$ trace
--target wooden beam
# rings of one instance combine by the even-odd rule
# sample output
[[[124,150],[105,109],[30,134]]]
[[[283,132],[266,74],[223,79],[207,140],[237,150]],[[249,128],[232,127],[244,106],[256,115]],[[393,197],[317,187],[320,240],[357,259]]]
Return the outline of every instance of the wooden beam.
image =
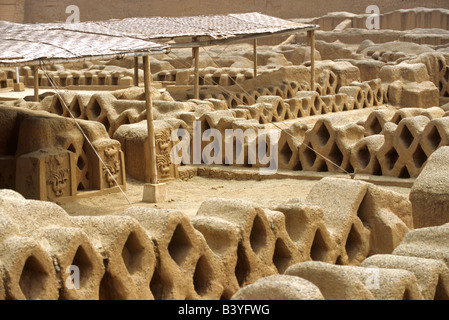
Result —
[[[257,39],[254,39],[253,49],[254,63],[254,68],[253,75],[254,73],[254,78],[257,77],[258,73],[257,64],[258,66],[257,49]]]
[[[310,77],[311,89],[313,91],[315,91],[315,34],[314,30],[311,30],[307,32],[308,41],[310,45],[310,50],[311,50],[310,54],[311,64],[310,69],[311,67],[311,79]]]
[[[236,42],[242,41],[246,41],[263,38],[284,35],[288,35],[294,33],[305,32],[307,31],[319,29],[319,27],[314,25],[309,27],[294,29],[296,30],[290,30],[272,33],[270,32],[259,34],[242,35],[224,39],[214,39],[203,41],[182,42],[174,43],[170,44],[171,49],[189,48],[200,47],[204,47],[218,45],[223,45]]]
[[[199,47],[195,47],[193,48],[194,64],[194,99],[199,99]]]
[[[153,117],[153,108],[150,87],[151,89],[151,80],[150,65],[149,56],[143,56],[144,78],[145,94],[147,117],[148,138],[149,150],[149,155],[150,175],[148,183],[153,184],[158,184],[157,171],[156,154],[155,139]]]
[[[19,84],[20,82],[20,78],[19,69],[20,68],[16,67],[16,83]]]
[[[40,101],[39,94],[39,74],[38,72],[39,68],[36,64],[35,66],[33,66],[34,85],[34,98],[35,102],[39,102]]]
[[[139,60],[137,56],[135,57],[134,58],[134,86],[138,87],[139,85]]]

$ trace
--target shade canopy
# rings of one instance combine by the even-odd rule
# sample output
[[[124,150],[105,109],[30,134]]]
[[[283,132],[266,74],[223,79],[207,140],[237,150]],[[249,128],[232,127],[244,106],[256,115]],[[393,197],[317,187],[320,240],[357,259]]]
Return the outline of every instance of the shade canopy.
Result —
[[[122,33],[113,31],[93,23],[84,23],[68,24],[62,23],[40,24],[22,24],[0,21],[0,66],[38,65],[42,61],[50,63],[62,63],[87,60],[122,58],[128,56],[142,56],[157,53],[164,53],[169,46],[163,44],[159,44],[149,41],[128,37]]]
[[[151,17],[129,18],[118,20],[94,21],[69,24],[65,23],[48,23],[22,24],[0,21],[0,66],[38,65],[42,60],[52,63],[60,63],[85,60],[123,58],[129,56],[142,56],[157,53],[163,53],[170,47],[188,47],[212,45],[233,41],[249,39],[279,34],[313,30],[318,29],[318,25],[298,23],[258,13],[244,13],[223,15],[179,17]],[[166,44],[167,40],[191,37],[192,41],[183,41]]]
[[[208,37],[212,40],[235,39],[251,36],[259,37],[265,35],[272,35],[278,33],[317,29],[318,25],[299,23],[254,12],[250,13],[221,15],[176,17],[156,17],[130,18],[119,20],[112,20],[97,22],[98,25],[107,28],[108,30],[121,32],[127,35],[149,40],[165,40],[183,37]]]

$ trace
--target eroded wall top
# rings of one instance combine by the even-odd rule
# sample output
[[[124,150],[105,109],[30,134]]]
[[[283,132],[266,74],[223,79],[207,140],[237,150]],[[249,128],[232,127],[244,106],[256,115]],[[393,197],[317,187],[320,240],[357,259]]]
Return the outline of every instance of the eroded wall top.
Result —
[[[65,21],[69,15],[65,9],[70,5],[75,5],[79,7],[81,21],[96,20],[104,20],[114,18],[122,18],[140,16],[178,16],[229,13],[251,12],[255,11],[283,18],[306,18],[322,16],[330,12],[346,11],[354,13],[365,13],[366,7],[373,4],[378,5],[382,13],[394,10],[420,7],[449,9],[449,4],[447,0],[415,0],[401,1],[379,0],[375,1],[369,0],[360,0],[355,2],[351,0],[317,0],[313,1],[305,0],[281,0],[277,1],[267,0],[256,0],[248,1],[232,0],[228,1],[212,0],[205,1],[195,0],[186,1],[176,0],[157,1],[153,0],[135,0],[131,1],[119,0],[91,1],[83,0],[0,0],[0,20],[31,23],[42,22]]]

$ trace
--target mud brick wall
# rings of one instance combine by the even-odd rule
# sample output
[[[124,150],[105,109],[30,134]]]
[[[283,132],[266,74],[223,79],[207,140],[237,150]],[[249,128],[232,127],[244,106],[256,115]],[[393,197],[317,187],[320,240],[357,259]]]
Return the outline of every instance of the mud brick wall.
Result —
[[[65,8],[70,5],[79,5],[81,12],[82,21],[95,20],[100,20],[138,16],[173,16],[219,14],[242,12],[259,12],[285,18],[308,18],[322,16],[330,12],[343,11],[357,13],[365,13],[366,8],[373,3],[368,0],[363,0],[355,2],[349,0],[335,1],[327,0],[321,1],[318,6],[304,0],[283,0],[275,2],[264,0],[253,2],[230,1],[222,2],[215,0],[205,5],[201,2],[185,2],[177,0],[166,1],[162,6],[158,1],[152,0],[135,2],[132,6],[126,0],[114,1],[105,1],[103,5],[99,6],[85,0],[72,1],[68,0],[41,0],[29,1],[21,0],[17,1],[1,0],[0,5],[1,19],[9,19],[19,22],[42,22],[65,21],[68,16],[65,12]],[[446,0],[414,0],[395,2],[382,0],[374,3],[384,12],[401,9],[420,7],[435,8],[447,8]]]
[[[365,182],[339,178],[324,178],[315,185],[305,199],[293,199],[275,204],[269,208],[241,200],[210,199],[203,203],[194,217],[189,218],[180,211],[137,207],[131,207],[118,216],[70,216],[58,206],[49,202],[26,200],[16,192],[6,189],[0,190],[0,226],[2,231],[0,237],[0,299],[30,299],[95,300],[128,299],[159,300],[186,299],[197,300],[282,298],[307,299],[431,300],[449,298],[449,277],[447,245],[449,224],[434,227],[414,229],[411,203],[406,196]],[[67,285],[71,266],[78,266],[80,273],[79,288]]]
[[[15,299],[156,299],[160,300],[183,299],[230,299],[240,289],[264,277],[283,273],[295,264],[307,261],[318,261],[329,264],[358,265],[370,255],[392,252],[411,229],[411,205],[406,196],[385,190],[368,183],[346,179],[327,178],[316,184],[305,201],[293,200],[266,208],[251,202],[239,200],[209,199],[201,205],[195,217],[189,218],[180,211],[155,209],[133,206],[116,216],[70,216],[58,206],[49,202],[27,200],[12,190],[0,190],[1,261],[0,270],[0,298]],[[70,265],[80,268],[80,287],[77,291],[66,285],[67,269]],[[327,192],[332,188],[343,185],[342,192]],[[325,193],[329,201],[319,204]],[[352,192],[344,192],[348,187]]]

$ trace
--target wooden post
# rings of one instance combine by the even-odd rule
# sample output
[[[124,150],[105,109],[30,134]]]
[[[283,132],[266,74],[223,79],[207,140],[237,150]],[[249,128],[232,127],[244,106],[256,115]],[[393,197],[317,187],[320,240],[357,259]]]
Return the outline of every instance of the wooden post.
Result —
[[[311,77],[310,81],[311,85],[311,91],[315,91],[315,35],[314,30],[311,30],[307,32],[308,41],[310,45],[311,53],[310,51],[311,65]]]
[[[254,70],[253,75],[254,73],[254,78],[257,77],[258,73],[257,64],[258,66],[257,49],[257,39],[255,39],[254,42],[253,47],[254,63]]]
[[[17,66],[16,68],[16,83],[19,84],[20,82],[19,68]]]
[[[138,87],[139,85],[139,59],[138,57],[134,57],[134,86]]]
[[[33,68],[34,84],[34,98],[35,102],[39,102],[40,101],[39,96],[39,74],[38,72],[39,68],[38,66],[34,66]]]
[[[195,47],[193,48],[194,62],[194,99],[199,99],[199,47]]]
[[[145,94],[147,117],[148,138],[149,148],[149,154],[150,176],[150,181],[146,181],[152,184],[158,184],[157,173],[156,153],[155,140],[154,130],[153,115],[152,101],[150,89],[151,85],[151,80],[150,65],[149,56],[143,56],[144,78]]]

